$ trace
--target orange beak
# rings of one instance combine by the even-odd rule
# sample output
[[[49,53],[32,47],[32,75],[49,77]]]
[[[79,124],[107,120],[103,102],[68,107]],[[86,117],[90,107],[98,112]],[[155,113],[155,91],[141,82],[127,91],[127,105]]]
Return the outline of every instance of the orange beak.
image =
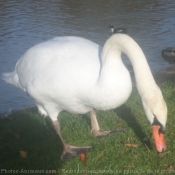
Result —
[[[160,126],[154,125],[153,125],[152,129],[153,127],[153,134],[156,147],[158,151],[158,152],[162,152],[166,150],[166,145],[165,141],[164,134],[163,134],[159,132],[160,128]]]

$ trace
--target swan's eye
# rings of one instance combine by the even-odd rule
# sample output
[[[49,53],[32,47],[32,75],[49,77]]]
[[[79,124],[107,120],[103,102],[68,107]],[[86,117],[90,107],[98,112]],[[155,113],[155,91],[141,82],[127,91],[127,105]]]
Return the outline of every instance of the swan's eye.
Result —
[[[152,125],[156,125],[161,126],[161,124],[157,119],[157,118],[153,113],[154,119]]]
[[[160,126],[159,133],[160,135],[160,133],[165,134],[166,130],[162,125],[157,119],[157,118],[153,113],[154,117],[154,120],[152,124],[153,125],[155,125]]]

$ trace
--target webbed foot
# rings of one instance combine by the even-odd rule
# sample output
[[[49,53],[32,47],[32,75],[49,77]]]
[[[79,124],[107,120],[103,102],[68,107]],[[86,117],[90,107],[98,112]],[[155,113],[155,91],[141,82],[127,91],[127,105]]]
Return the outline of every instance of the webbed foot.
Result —
[[[93,150],[93,146],[86,146],[82,147],[74,146],[67,144],[65,146],[64,144],[64,149],[61,156],[61,160],[65,161],[66,160],[73,158],[79,155],[79,154],[89,152],[92,148]]]
[[[122,128],[122,129],[111,131],[104,131],[98,130],[92,131],[94,138],[98,138],[105,137],[107,136],[116,134],[121,132],[125,132],[128,130],[126,128]]]

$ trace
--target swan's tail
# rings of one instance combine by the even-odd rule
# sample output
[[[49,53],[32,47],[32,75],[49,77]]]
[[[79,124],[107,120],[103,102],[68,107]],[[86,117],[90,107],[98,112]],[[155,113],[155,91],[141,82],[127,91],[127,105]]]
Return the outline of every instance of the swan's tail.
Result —
[[[2,76],[2,81],[3,79],[6,83],[11,84],[17,87],[18,88],[22,89],[23,91],[24,89],[20,84],[18,75],[15,71],[13,72],[3,73]]]
[[[14,72],[9,72],[7,73],[3,73],[2,75],[2,79],[7,83],[14,85],[16,85],[16,84],[18,81],[18,77],[16,73]]]

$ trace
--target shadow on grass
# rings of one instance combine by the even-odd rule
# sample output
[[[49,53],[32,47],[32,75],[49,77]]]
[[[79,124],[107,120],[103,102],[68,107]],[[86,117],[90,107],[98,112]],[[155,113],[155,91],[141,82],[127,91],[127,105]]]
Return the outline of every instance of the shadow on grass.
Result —
[[[58,136],[57,135],[54,130],[50,118],[45,118],[43,123],[43,119],[37,112],[36,108],[33,108],[29,110],[29,109],[17,112],[13,112],[9,117],[12,118],[8,120],[0,119],[0,142],[1,140],[0,149],[0,168],[10,170],[28,170],[27,174],[34,171],[38,173],[44,172],[45,174],[54,173],[54,172],[58,173],[62,166],[62,162],[60,158],[62,150],[62,146]],[[24,151],[27,152],[27,156],[25,158],[21,158],[20,151]],[[22,172],[25,173],[27,172]]]
[[[115,110],[115,111],[119,117],[127,123],[128,127],[132,129],[133,130],[135,134],[144,145],[145,143],[147,147],[151,150],[153,149],[153,146],[150,140],[149,139],[145,140],[143,139],[148,137],[146,135],[143,131],[140,125],[132,113],[130,109],[126,105],[122,105],[122,106],[116,109]]]
[[[81,117],[87,122],[87,125],[91,126],[91,121],[90,117],[88,113],[84,114],[83,113]]]

